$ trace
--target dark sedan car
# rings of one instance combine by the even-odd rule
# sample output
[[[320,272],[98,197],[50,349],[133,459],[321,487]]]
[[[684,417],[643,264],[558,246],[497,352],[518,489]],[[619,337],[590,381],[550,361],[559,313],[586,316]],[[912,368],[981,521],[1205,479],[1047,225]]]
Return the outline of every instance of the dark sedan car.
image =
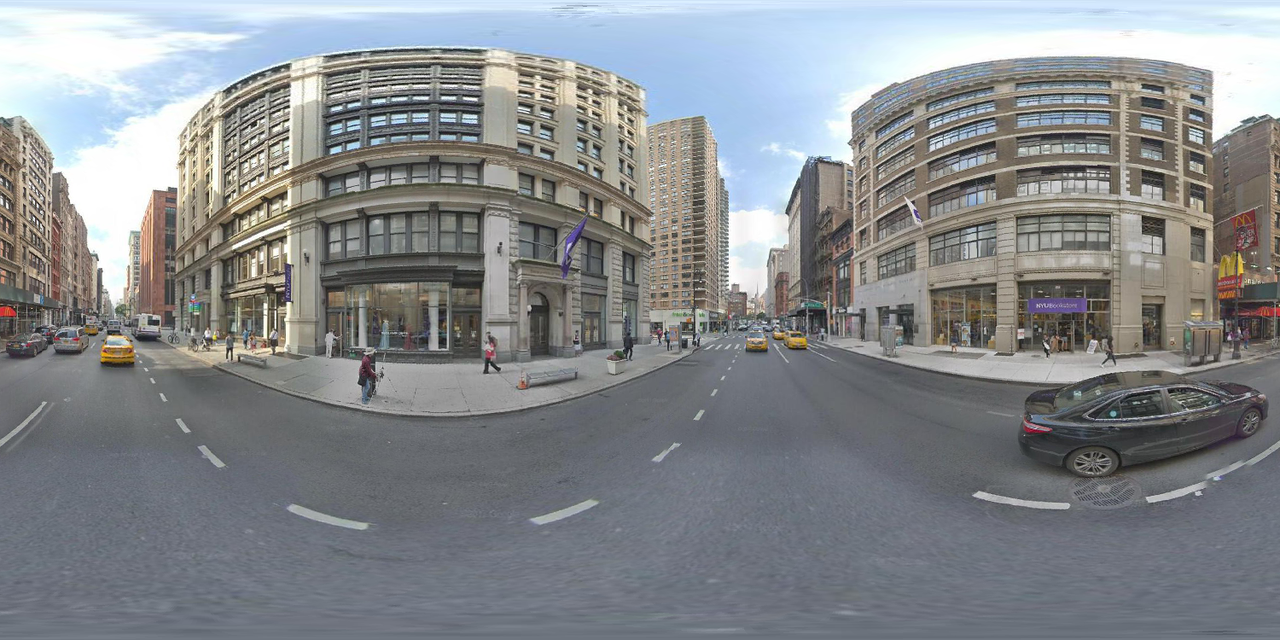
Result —
[[[1118,468],[1186,453],[1230,437],[1248,438],[1257,432],[1268,411],[1267,396],[1250,387],[1231,382],[1203,382],[1162,371],[1109,373],[1060,388],[1036,391],[1027,398],[1018,442],[1024,455],[1055,466],[1062,466],[1081,477],[1102,477],[1114,473]]]
[[[27,355],[34,357],[47,348],[48,343],[42,334],[38,333],[15,336],[6,343],[6,351],[10,356]]]

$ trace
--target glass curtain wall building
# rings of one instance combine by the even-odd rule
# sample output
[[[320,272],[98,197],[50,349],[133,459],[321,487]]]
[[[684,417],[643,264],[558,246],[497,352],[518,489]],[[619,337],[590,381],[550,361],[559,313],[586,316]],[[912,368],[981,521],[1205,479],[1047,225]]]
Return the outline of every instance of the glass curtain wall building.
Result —
[[[1212,73],[1196,68],[1154,60],[1066,57],[1002,60],[943,70],[889,86],[853,112],[851,144],[855,160],[854,295],[848,310],[864,339],[877,340],[881,326],[902,325],[905,341],[919,346],[950,345],[1007,352],[1038,348],[1046,338],[1066,350],[1085,350],[1091,340],[1111,335],[1119,352],[1180,348],[1183,320],[1213,319],[1213,265],[1203,250],[1213,233],[1209,170],[1212,118]],[[913,223],[904,196],[920,210],[924,228]]]
[[[649,228],[647,165],[645,94],[640,86],[615,74],[577,62],[492,49],[418,47],[355,51],[298,59],[252,74],[218,93],[190,122],[181,135],[177,285],[183,324],[263,337],[276,330],[289,353],[322,353],[326,331],[337,333],[343,353],[352,356],[368,346],[384,350],[390,359],[427,362],[480,357],[486,335],[495,336],[500,360],[572,354],[575,336],[588,348],[620,347],[624,332],[648,312]],[[583,218],[587,221],[566,279],[560,271],[564,239]]]

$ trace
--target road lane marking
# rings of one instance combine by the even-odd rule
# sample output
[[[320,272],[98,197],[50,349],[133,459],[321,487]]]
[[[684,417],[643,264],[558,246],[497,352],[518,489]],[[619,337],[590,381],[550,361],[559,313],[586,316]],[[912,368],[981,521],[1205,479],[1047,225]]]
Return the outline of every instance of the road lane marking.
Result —
[[[973,497],[990,502],[1037,509],[1050,510],[1066,510],[1070,508],[1070,504],[1063,502],[1049,502],[1025,500],[992,494],[982,491],[973,493]]]
[[[177,424],[184,433],[191,433],[191,430],[187,427],[182,419],[179,418],[175,420]]]
[[[732,370],[732,366],[729,366],[727,370]]]
[[[39,407],[36,408],[31,414],[6,436],[2,439],[0,439],[0,449],[23,429],[36,417],[47,404],[47,401],[42,401]]]
[[[1255,464],[1273,453],[1280,448],[1280,440],[1261,453],[1246,461],[1246,464],[1251,466]]]
[[[144,367],[144,372],[149,372],[149,368]]]
[[[367,523],[351,520],[328,515],[294,504],[290,504],[287,508],[288,511],[296,515],[318,522],[335,526],[356,530],[367,530],[371,524]]]
[[[652,461],[656,463],[662,462],[665,457],[675,449],[679,447],[681,443],[674,443],[661,453],[653,458]]]
[[[811,351],[813,354],[828,360],[832,362],[836,362],[834,359],[827,356],[821,353],[815,351]]]
[[[718,393],[718,389],[713,389],[713,390],[710,395],[713,397]]]
[[[1241,467],[1245,466],[1246,462],[1244,461],[1239,461],[1221,469],[1210,473],[1205,476],[1205,480],[1215,479],[1220,480],[1221,476],[1224,476]]]
[[[789,365],[789,361],[786,357],[782,352],[780,348],[775,344],[776,345],[773,345],[778,354],[783,358],[784,362],[788,363]]]
[[[200,445],[198,448],[204,457],[208,459],[216,468],[225,468],[226,466],[223,462],[204,445]]]
[[[726,377],[727,376],[722,375],[721,379],[719,380],[724,381]]]
[[[1160,494],[1146,497],[1146,501],[1152,504],[1184,496],[1193,492],[1197,493],[1206,488],[1206,482],[1200,482],[1193,485]]]
[[[987,410],[986,413],[999,416],[1012,418],[1017,417],[1015,414],[1011,414]]]
[[[152,384],[156,384],[154,378],[150,378],[151,385]]]
[[[695,420],[693,421],[700,421],[701,418],[704,414],[705,410],[699,410],[693,419]]]
[[[167,398],[164,393],[160,393],[159,395],[163,403],[164,402],[168,402]]]
[[[599,504],[597,500],[593,499],[589,499],[573,506],[530,519],[531,522],[536,525],[543,525],[570,517],[585,511]]]

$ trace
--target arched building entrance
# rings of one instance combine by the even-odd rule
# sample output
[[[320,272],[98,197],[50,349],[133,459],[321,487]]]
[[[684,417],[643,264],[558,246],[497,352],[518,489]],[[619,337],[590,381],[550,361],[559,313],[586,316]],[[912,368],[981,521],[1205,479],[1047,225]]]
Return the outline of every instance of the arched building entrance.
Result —
[[[535,292],[531,294],[529,303],[531,308],[529,312],[530,350],[531,356],[550,356],[550,306],[547,299],[543,294]]]

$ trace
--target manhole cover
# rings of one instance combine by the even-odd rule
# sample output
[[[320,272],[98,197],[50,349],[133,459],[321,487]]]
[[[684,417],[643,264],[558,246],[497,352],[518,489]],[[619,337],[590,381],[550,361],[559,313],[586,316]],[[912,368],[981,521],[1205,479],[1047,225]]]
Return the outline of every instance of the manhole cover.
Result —
[[[1103,478],[1079,478],[1072,483],[1071,496],[1074,500],[1083,506],[1096,509],[1114,509],[1123,507],[1128,505],[1138,498],[1141,492],[1139,486],[1129,478],[1117,475]]]

